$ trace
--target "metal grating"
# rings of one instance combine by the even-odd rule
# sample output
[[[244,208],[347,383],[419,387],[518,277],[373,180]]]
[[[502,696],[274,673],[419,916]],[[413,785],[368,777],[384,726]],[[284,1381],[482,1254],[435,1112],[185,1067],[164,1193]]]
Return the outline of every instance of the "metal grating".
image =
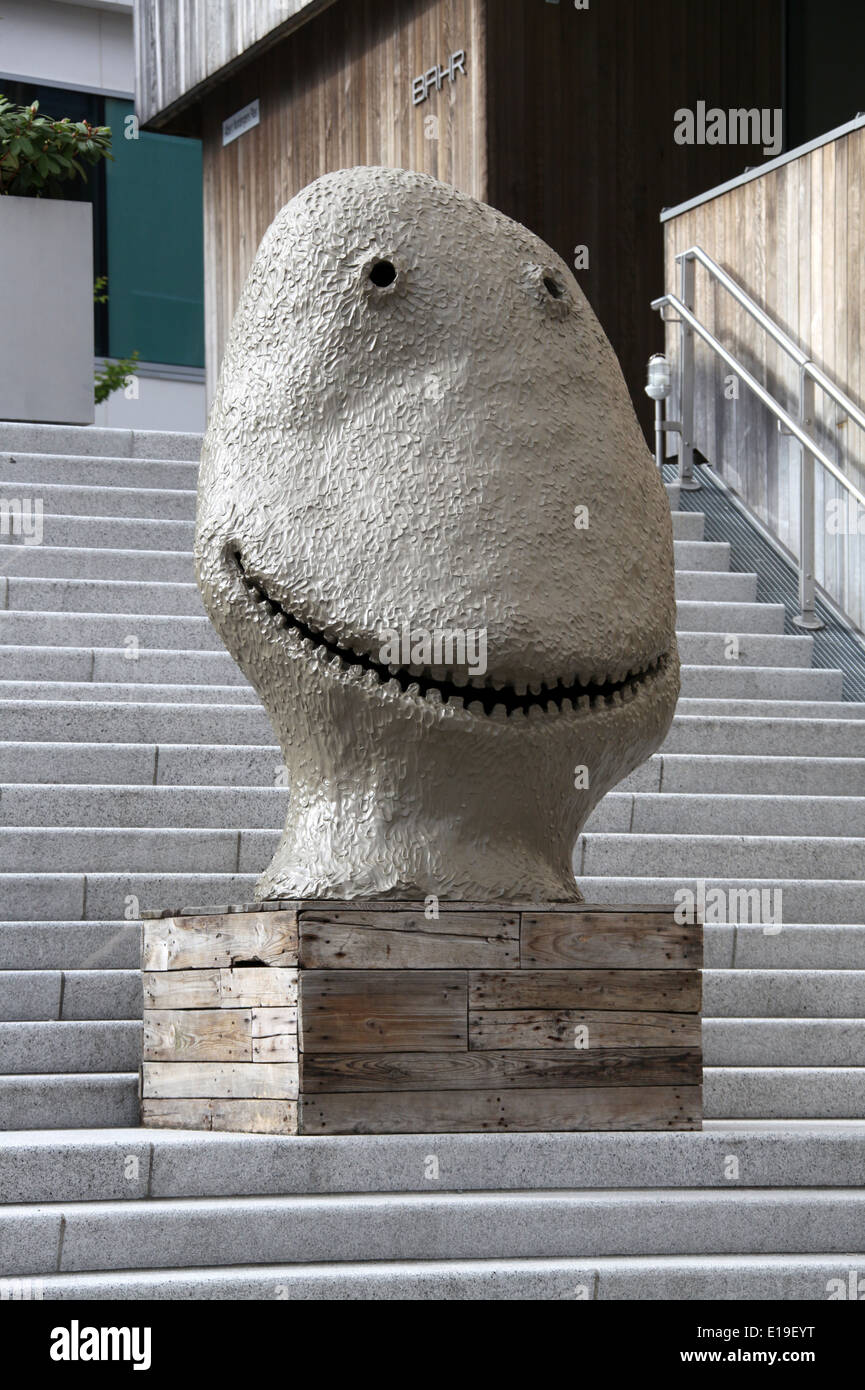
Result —
[[[757,597],[759,602],[782,603],[785,608],[785,633],[802,636],[804,632],[791,621],[798,612],[798,575],[792,562],[765,538],[726,489],[719,485],[709,465],[699,465],[695,470],[703,487],[698,491],[680,491],[678,506],[679,510],[703,513],[705,518],[704,536],[707,541],[721,541],[730,543],[730,570],[758,574]],[[843,670],[843,700],[854,702],[865,701],[865,648],[852,629],[835,615],[817,594],[817,614],[825,625],[822,630],[806,634],[813,637],[812,667]],[[665,464],[664,479],[666,483],[676,483],[677,465]]]

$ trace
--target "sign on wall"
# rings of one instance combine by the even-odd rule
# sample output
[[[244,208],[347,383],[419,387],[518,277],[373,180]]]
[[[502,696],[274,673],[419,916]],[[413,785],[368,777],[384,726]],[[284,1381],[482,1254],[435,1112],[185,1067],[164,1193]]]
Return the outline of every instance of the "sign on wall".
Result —
[[[435,65],[426,72],[413,79],[411,87],[413,105],[418,105],[427,100],[430,92],[433,88],[440,91],[445,78],[454,84],[458,71],[466,77],[466,53],[462,49],[451,54],[445,66]]]
[[[260,109],[259,98],[255,100],[222,122],[222,140],[223,148],[260,123]]]

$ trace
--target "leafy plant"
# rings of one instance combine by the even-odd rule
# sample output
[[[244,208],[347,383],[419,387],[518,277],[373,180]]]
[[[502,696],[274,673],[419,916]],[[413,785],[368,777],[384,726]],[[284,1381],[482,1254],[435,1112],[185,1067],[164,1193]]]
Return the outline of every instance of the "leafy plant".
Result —
[[[56,121],[39,114],[39,103],[35,101],[28,106],[17,106],[0,94],[0,195],[62,198],[64,183],[79,177],[86,180],[85,164],[94,165],[104,158],[111,158],[111,129],[105,126],[93,126],[87,121],[74,122],[66,117]]]
[[[139,353],[136,349],[131,357],[114,361],[105,361],[102,370],[95,375],[95,401],[97,405],[103,402],[116,390],[125,386],[127,382],[137,371]]]
[[[108,279],[107,275],[97,276],[94,282],[94,303],[103,304],[108,302],[108,298],[107,287]]]

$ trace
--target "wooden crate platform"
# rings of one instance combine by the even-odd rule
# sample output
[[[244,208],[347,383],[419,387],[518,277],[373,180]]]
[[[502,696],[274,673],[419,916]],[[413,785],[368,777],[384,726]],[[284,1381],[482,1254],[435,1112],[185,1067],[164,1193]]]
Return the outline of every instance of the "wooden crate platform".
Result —
[[[438,904],[438,917],[427,915],[423,903],[306,901],[153,917],[143,922],[144,1036],[141,1113],[143,1125],[307,1135],[492,1131],[699,1129],[702,1092],[701,1019],[702,926],[675,922],[673,908],[553,904]]]

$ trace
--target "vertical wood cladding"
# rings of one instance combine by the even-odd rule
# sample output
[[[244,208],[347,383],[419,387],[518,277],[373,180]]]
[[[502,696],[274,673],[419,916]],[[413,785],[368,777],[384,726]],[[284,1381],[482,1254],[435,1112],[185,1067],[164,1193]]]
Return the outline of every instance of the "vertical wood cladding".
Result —
[[[861,349],[861,269],[865,255],[865,221],[862,190],[865,183],[865,128],[859,128],[669,220],[665,225],[666,289],[679,292],[675,254],[697,243],[725,268],[799,345],[861,408],[865,399],[865,363]],[[695,350],[695,441],[702,452],[795,555],[799,546],[799,445],[780,433],[769,413],[743,384],[736,399],[724,394],[728,370],[698,340]],[[697,315],[794,416],[798,413],[799,372],[796,365],[699,266],[695,278]],[[819,465],[815,466],[817,533],[816,579],[861,628],[865,625],[865,537],[824,526],[842,500],[841,490]],[[828,398],[816,390],[813,435],[856,486],[865,489],[865,438]],[[667,346],[674,360],[678,350],[678,329],[670,325]]]
[[[541,235],[573,266],[575,245],[588,246],[591,267],[575,272],[615,348],[643,423],[649,428],[652,409],[643,392],[647,357],[663,347],[663,331],[648,306],[663,285],[663,245],[658,213],[764,161],[760,147],[676,144],[673,138],[675,110],[695,107],[698,99],[722,108],[780,108],[782,84],[781,0],[614,0],[592,1],[588,10],[576,10],[570,0],[487,0],[489,201]]]
[[[591,267],[576,273],[621,359],[626,379],[647,428],[651,417],[642,388],[647,357],[663,345],[662,330],[647,306],[664,284],[660,211],[723,181],[764,158],[758,148],[724,145],[681,146],[673,142],[674,111],[701,101],[723,107],[780,107],[782,74],[781,0],[593,0],[588,11],[540,0],[339,0],[222,83],[203,99],[208,368],[211,388],[236,300],[260,239],[279,207],[322,172],[370,162],[421,169],[499,207],[540,234],[573,265],[575,245],[588,246]],[[411,103],[411,80],[461,48],[467,55],[467,77],[459,75],[417,106]],[[261,104],[261,125],[223,148],[221,122],[257,97]]]
[[[261,238],[277,211],[299,190],[324,173],[355,165],[376,164],[422,170],[479,198],[486,198],[483,0],[341,0],[223,84],[203,102],[205,253],[207,295],[207,358],[210,391],[239,293]],[[467,53],[466,74],[447,81],[422,104],[412,105],[411,80],[460,49]],[[226,147],[222,147],[222,121],[257,97],[261,103],[260,125]]]

